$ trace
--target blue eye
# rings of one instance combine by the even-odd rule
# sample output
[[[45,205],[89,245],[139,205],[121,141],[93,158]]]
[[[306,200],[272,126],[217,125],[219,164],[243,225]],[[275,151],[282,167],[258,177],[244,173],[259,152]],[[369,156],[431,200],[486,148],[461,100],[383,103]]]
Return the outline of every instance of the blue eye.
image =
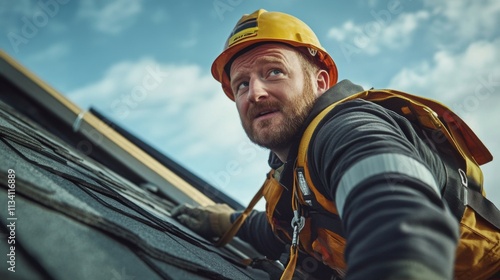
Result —
[[[278,69],[274,69],[270,71],[270,75],[272,76],[273,75],[278,75],[284,73],[280,70]]]
[[[239,84],[238,83],[238,87],[237,85],[235,92],[236,90],[236,95],[238,95],[242,93],[248,88],[249,84],[248,82],[243,82]]]

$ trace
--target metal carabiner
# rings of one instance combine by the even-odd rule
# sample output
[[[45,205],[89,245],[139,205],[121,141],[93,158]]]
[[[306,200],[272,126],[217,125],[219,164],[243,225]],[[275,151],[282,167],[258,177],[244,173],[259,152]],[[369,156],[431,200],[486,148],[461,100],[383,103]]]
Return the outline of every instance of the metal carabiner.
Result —
[[[299,242],[299,234],[300,232],[303,228],[305,224],[305,219],[303,216],[299,215],[299,211],[298,210],[294,210],[294,217],[292,218],[291,225],[292,229],[293,228],[292,243],[291,245],[296,248]]]

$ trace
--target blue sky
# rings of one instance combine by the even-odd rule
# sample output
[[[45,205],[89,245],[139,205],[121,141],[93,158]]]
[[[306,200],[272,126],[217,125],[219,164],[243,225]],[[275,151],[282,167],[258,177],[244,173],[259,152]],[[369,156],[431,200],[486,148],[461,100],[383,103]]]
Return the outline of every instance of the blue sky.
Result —
[[[92,106],[245,205],[260,186],[268,169],[266,151],[250,143],[241,128],[234,104],[225,97],[219,85],[210,75],[211,62],[220,52],[226,38],[241,15],[262,8],[289,13],[303,20],[312,28],[336,62],[339,69],[339,79],[349,79],[368,88],[393,88],[436,99],[448,105],[470,125],[495,156],[500,156],[499,106],[500,102],[500,2],[491,0],[479,1],[434,1],[430,0],[358,1],[257,1],[241,0],[184,1],[96,0],[79,1],[73,0],[2,0],[0,4],[0,47],[29,69],[84,109]],[[484,166],[485,186],[489,197],[500,207],[500,166],[497,160]]]

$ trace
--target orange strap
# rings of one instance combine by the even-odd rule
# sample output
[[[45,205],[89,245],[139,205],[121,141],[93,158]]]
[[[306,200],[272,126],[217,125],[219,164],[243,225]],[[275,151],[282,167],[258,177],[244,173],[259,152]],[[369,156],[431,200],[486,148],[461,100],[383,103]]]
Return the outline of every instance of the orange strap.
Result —
[[[244,222],[247,218],[257,203],[262,197],[266,186],[269,181],[269,178],[274,175],[274,170],[272,170],[267,174],[267,178],[261,187],[257,192],[252,199],[249,204],[239,217],[235,220],[231,226],[225,233],[217,242],[215,245],[216,247],[220,247],[224,246],[231,241],[241,227]]]
[[[314,132],[318,125],[331,110],[338,104],[344,100],[341,100],[330,105],[321,111],[309,124],[304,132],[300,141],[297,158],[296,165],[295,167],[300,167],[304,169],[304,175],[309,186],[313,186],[312,180],[308,171],[307,152],[310,143]],[[311,188],[312,193],[313,192],[316,199],[320,204],[324,208],[330,212],[338,215],[338,212],[334,203],[315,188]],[[299,197],[301,197],[303,193],[299,192]],[[297,176],[296,171],[294,176]]]
[[[281,280],[291,280],[293,277],[295,270],[298,257],[297,247],[293,246],[291,246],[290,249],[290,259],[280,279]]]

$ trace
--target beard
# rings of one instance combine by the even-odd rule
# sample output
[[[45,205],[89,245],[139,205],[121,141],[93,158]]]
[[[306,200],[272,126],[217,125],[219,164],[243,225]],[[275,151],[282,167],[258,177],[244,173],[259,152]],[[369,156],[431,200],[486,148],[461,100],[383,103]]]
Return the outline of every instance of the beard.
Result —
[[[305,81],[302,95],[299,95],[289,100],[287,105],[276,101],[266,101],[255,105],[248,110],[247,118],[242,119],[242,125],[247,135],[252,142],[262,147],[272,150],[281,150],[289,147],[300,131],[316,100],[316,95],[315,95],[310,81]],[[278,109],[283,117],[279,122],[275,118],[267,119],[260,121],[256,124],[253,123],[253,116],[255,116],[255,112],[264,111],[267,109]]]

